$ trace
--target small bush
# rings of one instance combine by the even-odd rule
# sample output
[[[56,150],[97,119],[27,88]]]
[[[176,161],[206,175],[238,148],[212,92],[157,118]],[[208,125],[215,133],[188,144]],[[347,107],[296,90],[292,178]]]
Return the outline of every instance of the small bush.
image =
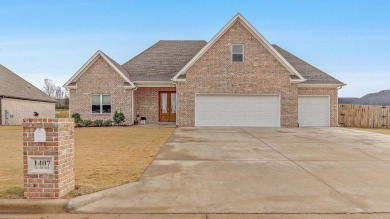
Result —
[[[86,128],[87,127],[88,127],[92,125],[92,121],[90,120],[83,120],[82,122]]]
[[[95,120],[94,122],[95,126],[99,127],[103,126],[103,120]]]
[[[81,117],[79,113],[73,113],[71,116],[73,119],[74,117],[74,121],[77,125],[77,123],[81,123],[83,120],[82,121]]]
[[[125,117],[123,113],[121,112],[118,113],[116,110],[115,113],[113,117],[114,123],[118,125],[121,123],[125,121]]]
[[[110,120],[106,120],[103,122],[103,126],[109,127],[107,126],[112,126],[112,123],[113,121],[109,119]]]

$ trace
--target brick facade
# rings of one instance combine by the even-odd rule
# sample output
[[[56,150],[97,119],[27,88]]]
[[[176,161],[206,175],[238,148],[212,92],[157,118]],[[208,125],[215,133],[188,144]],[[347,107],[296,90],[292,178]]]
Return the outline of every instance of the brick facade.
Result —
[[[195,94],[202,93],[227,94],[278,94],[281,98],[281,127],[297,127],[298,123],[297,112],[297,86],[290,83],[290,73],[238,20],[220,38],[186,73],[186,81],[177,83],[178,100],[178,126],[194,126],[195,122]],[[231,57],[231,44],[244,44],[244,62],[232,62]]]
[[[162,91],[174,91],[177,89],[174,87],[139,87],[135,92],[135,116],[138,115],[143,116],[147,118],[146,123],[149,124],[158,124],[159,120],[159,92]]]
[[[73,119],[66,118],[58,119],[34,118],[36,119],[26,119],[23,123],[23,153],[24,175],[24,197],[30,199],[59,198],[63,196],[73,189],[75,185],[74,164],[74,124]],[[51,156],[55,159],[52,160],[54,166],[54,170],[52,174],[30,174],[28,171],[28,160],[29,156]],[[34,133],[37,128],[44,128],[46,132],[46,142],[34,142]]]
[[[43,102],[8,98],[1,98],[1,125],[18,125],[22,124],[24,118],[32,117],[34,112],[39,112],[40,117],[49,118],[55,118],[55,103]],[[5,117],[5,110],[10,114],[7,120]]]
[[[314,95],[312,96],[318,95],[329,96],[330,98],[330,127],[334,127],[338,126],[338,89],[336,88],[307,88],[299,87],[298,90],[298,95]]]
[[[113,114],[91,114],[91,94],[112,94],[112,112],[121,111],[126,115],[126,124],[131,124],[137,115],[147,117],[147,124],[157,124],[159,120],[159,91],[168,91],[177,90],[177,111],[176,124],[181,127],[190,127],[195,126],[195,100],[196,94],[223,94],[246,95],[280,95],[280,127],[298,127],[298,95],[330,95],[330,126],[337,126],[337,88],[315,88],[299,87],[299,84],[291,83],[290,77],[292,73],[278,61],[264,45],[244,25],[242,20],[237,19],[223,35],[185,72],[186,81],[176,81],[176,87],[139,87],[135,90],[123,88],[124,80],[109,65],[102,57],[98,58],[77,80],[77,89],[71,89],[70,96],[70,114],[77,112],[81,114],[82,119],[112,119]],[[244,44],[244,62],[232,62],[232,55],[231,48],[232,44]]]
[[[77,80],[77,89],[71,89],[70,92],[70,102],[69,100],[70,115],[74,113],[80,113],[82,120],[95,120],[99,119],[102,120],[113,119],[113,116],[116,110],[124,113],[125,117],[125,123],[132,124],[132,90],[123,88],[125,80],[100,56]],[[110,94],[112,99],[111,113],[107,114],[91,114],[91,94]]]

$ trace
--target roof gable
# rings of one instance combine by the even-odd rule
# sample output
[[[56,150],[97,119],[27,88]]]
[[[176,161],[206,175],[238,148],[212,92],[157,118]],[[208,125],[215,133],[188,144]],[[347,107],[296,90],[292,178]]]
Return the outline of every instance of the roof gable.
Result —
[[[114,70],[116,72],[124,79],[126,83],[128,83],[131,88],[135,88],[135,85],[130,81],[128,73],[124,67],[120,65],[101,51],[99,50],[78,70],[64,85],[64,87],[71,88],[75,86],[75,83],[86,70],[100,57],[102,57]]]
[[[270,44],[251,24],[239,13],[231,19],[197,54],[171,79],[174,81],[180,81],[182,77],[190,67],[204,55],[226,31],[230,29],[233,24],[237,21],[239,21],[265,48],[281,63],[291,74],[296,75],[298,79],[291,79],[291,81],[301,82],[305,81],[304,77],[289,63],[284,59],[284,57],[279,54]]]
[[[25,80],[8,69],[0,64],[0,96],[18,99],[32,100],[36,101],[51,102],[57,102],[45,93]]]

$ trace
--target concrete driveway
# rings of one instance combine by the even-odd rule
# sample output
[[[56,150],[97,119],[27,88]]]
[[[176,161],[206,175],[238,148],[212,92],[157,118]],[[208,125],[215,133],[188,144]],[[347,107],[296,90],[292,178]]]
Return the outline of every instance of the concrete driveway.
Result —
[[[309,128],[287,129],[245,128],[178,128],[166,144],[138,182],[132,184],[125,189],[76,210],[79,213],[250,213],[357,213],[390,212],[390,136],[342,128]]]

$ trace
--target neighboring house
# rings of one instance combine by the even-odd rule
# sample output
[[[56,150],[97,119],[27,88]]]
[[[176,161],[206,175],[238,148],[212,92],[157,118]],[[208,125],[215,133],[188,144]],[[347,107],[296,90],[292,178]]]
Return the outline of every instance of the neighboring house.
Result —
[[[323,126],[337,126],[337,108],[338,90],[345,84],[307,63],[276,45],[271,45],[242,15],[237,14],[209,41],[160,41],[121,66],[99,50],[78,72],[72,76],[64,86],[70,89],[70,114],[80,112],[82,119],[111,119],[116,110],[124,113],[127,123],[132,123],[137,115],[147,118],[147,123],[154,124],[173,122],[180,127],[207,126],[241,126],[274,127]]]
[[[55,118],[55,100],[51,98],[43,92],[8,69],[1,65],[0,66],[0,125],[20,125],[23,121],[24,118],[31,118],[34,116],[34,112],[38,112],[40,118]]]
[[[354,97],[356,98],[349,98],[343,97],[339,98],[339,104],[352,104],[371,105],[375,105],[390,106],[390,89],[388,90],[383,90],[376,93],[370,93],[360,98]]]

